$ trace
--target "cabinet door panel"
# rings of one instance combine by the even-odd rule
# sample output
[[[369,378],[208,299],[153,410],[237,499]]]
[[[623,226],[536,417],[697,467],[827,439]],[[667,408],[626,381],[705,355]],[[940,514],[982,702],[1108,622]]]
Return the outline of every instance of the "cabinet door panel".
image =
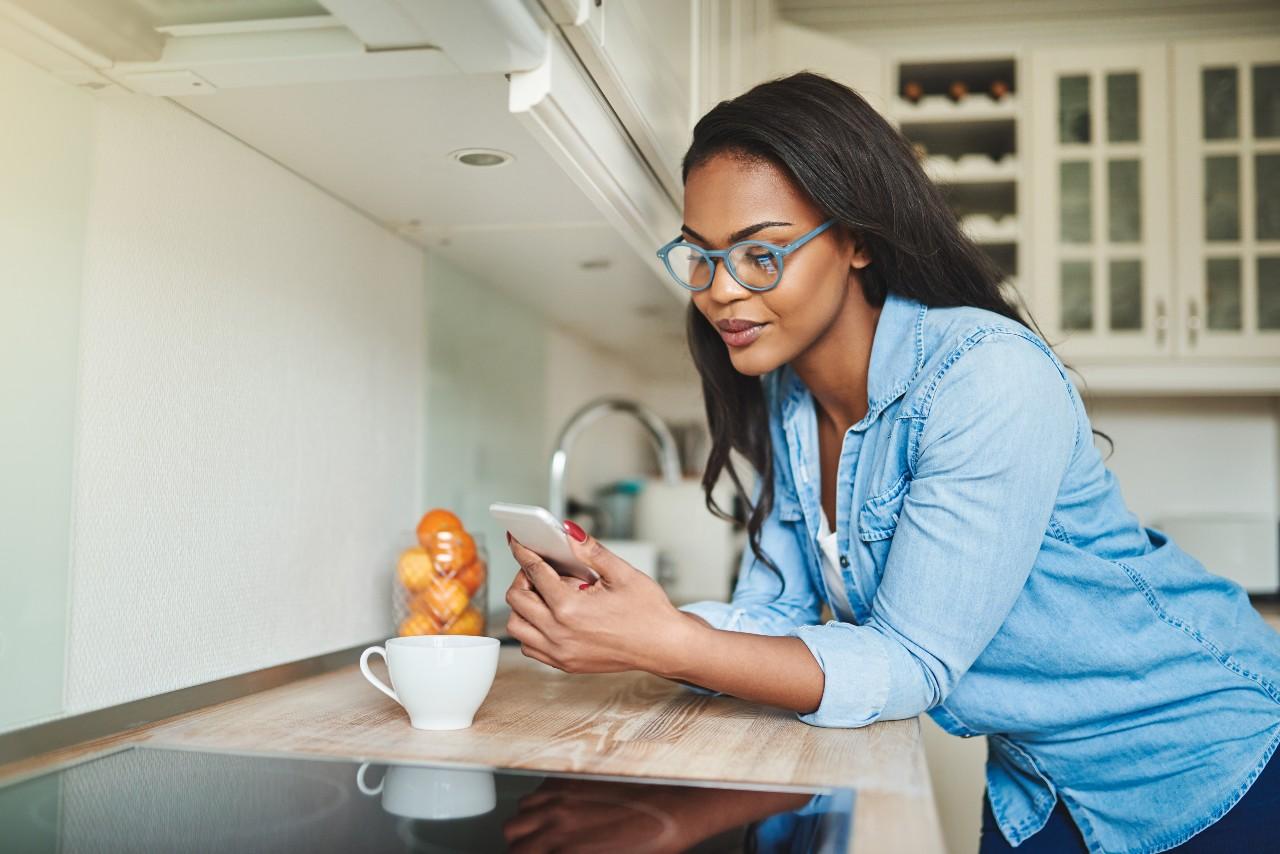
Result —
[[[1280,356],[1280,173],[1280,38],[1178,43],[1174,48],[1174,90],[1185,109],[1176,111],[1173,140],[1177,183],[1175,210],[1178,303],[1180,308],[1179,353],[1201,356]]]
[[[1241,274],[1240,258],[1236,257],[1206,258],[1206,316],[1205,321],[1208,328],[1212,330],[1224,330],[1237,332],[1242,329]]]
[[[1260,330],[1269,331],[1280,331],[1280,255],[1259,256],[1257,260],[1256,280],[1257,284],[1257,325]]]
[[[1107,86],[1107,141],[1112,142],[1136,142],[1140,141],[1139,130],[1140,104],[1139,87],[1139,75],[1135,72],[1106,74]]]
[[[1212,155],[1204,158],[1203,186],[1204,238],[1208,242],[1235,241],[1240,240],[1240,205],[1239,158],[1235,155]]]
[[[691,134],[698,82],[698,23],[701,15],[700,2],[685,0],[612,0],[608,3],[591,5],[589,18],[580,25],[564,22],[561,28],[603,95],[673,199],[681,197],[680,164]]]
[[[1038,296],[1036,318],[1065,357],[1099,361],[1172,353],[1166,313],[1171,302],[1168,175],[1167,47],[1160,45],[1140,48],[1042,49],[1032,54],[1032,148],[1035,153],[1033,185],[1040,201],[1034,226],[1033,253]]]

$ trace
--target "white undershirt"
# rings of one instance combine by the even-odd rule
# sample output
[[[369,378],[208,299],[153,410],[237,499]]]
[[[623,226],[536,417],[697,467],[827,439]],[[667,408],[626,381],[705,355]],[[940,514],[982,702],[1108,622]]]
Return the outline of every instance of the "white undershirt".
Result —
[[[845,622],[856,622],[840,570],[836,531],[831,530],[824,510],[820,509],[820,530],[818,539],[823,556],[822,569],[827,586],[832,595],[833,600],[830,604],[836,619]]]

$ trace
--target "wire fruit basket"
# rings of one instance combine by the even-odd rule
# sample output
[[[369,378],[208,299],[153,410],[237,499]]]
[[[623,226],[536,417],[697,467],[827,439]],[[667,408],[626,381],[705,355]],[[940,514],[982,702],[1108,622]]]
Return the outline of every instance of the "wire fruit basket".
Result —
[[[393,614],[400,636],[443,634],[484,635],[487,629],[488,554],[482,534],[466,532],[460,525],[436,529],[426,524],[431,515],[442,511],[430,511],[419,526],[416,545],[406,548],[399,557],[393,580]]]

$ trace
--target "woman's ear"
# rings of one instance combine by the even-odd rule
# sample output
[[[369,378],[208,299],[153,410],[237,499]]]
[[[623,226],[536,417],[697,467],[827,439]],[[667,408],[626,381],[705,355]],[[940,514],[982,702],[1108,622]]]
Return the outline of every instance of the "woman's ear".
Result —
[[[853,253],[850,266],[855,269],[861,269],[870,264],[872,260],[865,242],[861,235],[855,234],[849,231],[850,239],[853,244]]]
[[[838,240],[842,252],[847,251],[851,252],[850,268],[856,270],[864,267],[872,262],[863,236],[841,222],[834,227],[838,230]]]

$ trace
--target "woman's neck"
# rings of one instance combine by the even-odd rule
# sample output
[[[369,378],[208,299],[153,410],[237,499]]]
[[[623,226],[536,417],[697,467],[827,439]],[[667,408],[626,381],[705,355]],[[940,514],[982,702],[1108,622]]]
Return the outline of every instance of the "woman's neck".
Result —
[[[867,303],[859,281],[855,278],[850,279],[845,298],[834,320],[812,345],[791,362],[792,367],[812,394],[819,408],[818,416],[826,418],[842,433],[863,418],[868,410],[867,378],[874,334],[882,308]]]

